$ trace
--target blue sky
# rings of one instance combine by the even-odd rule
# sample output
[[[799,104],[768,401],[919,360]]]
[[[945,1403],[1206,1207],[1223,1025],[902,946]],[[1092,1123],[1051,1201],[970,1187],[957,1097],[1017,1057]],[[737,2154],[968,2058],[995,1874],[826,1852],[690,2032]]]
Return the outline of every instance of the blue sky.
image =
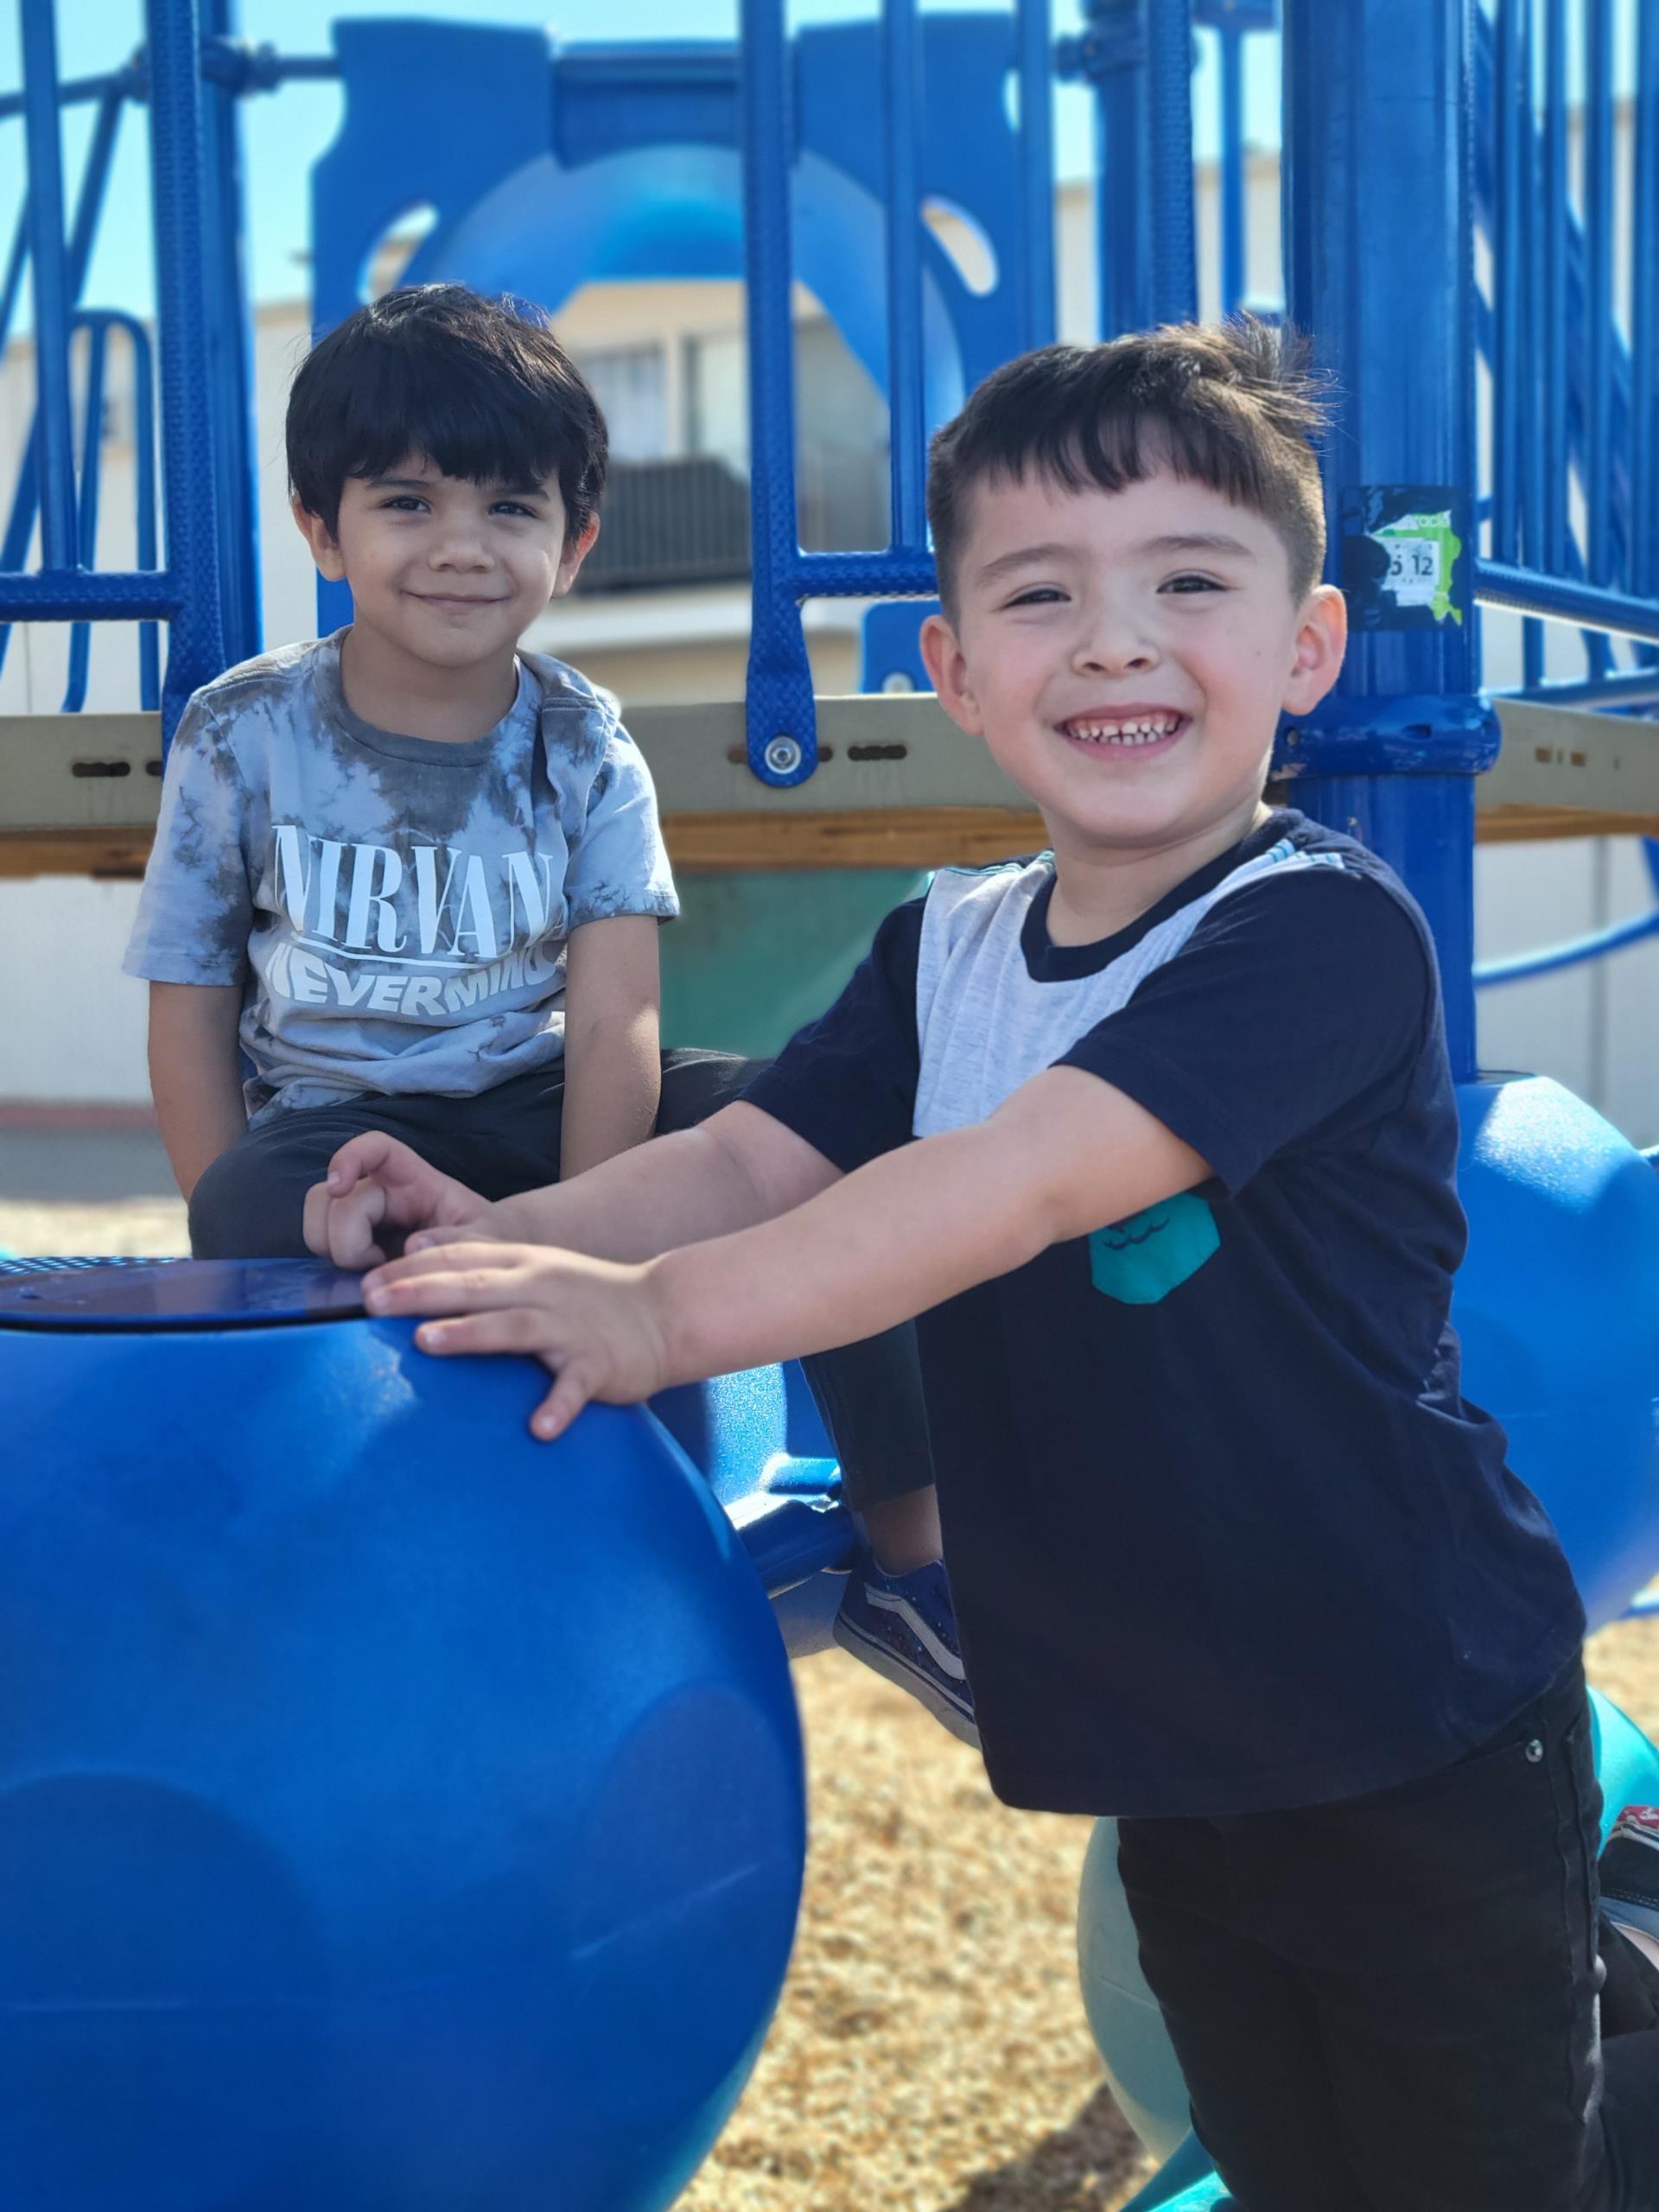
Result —
[[[326,54],[331,47],[329,23],[338,16],[435,17],[544,27],[550,13],[561,40],[734,37],[738,0],[242,0],[243,35],[289,54]],[[257,299],[291,298],[305,294],[308,168],[336,132],[341,102],[337,87],[326,84],[288,84],[274,95],[252,95],[245,102],[245,153],[252,284]],[[99,242],[85,297],[89,303],[148,309],[148,194],[143,118],[128,109]],[[60,75],[66,79],[96,73],[124,59],[142,37],[142,0],[58,0]],[[1080,175],[1087,168],[1090,124],[1086,96],[1069,90],[1059,99],[1059,151],[1064,172]],[[0,123],[0,219],[8,233],[17,206],[22,175],[21,124]],[[874,0],[791,0],[791,22],[845,21],[874,13]],[[90,109],[72,110],[64,134],[67,190],[72,195],[89,128]],[[0,86],[10,89],[22,81],[15,13],[0,10]],[[1264,83],[1251,102],[1251,118],[1260,137],[1274,130],[1271,92]],[[1077,28],[1077,0],[1053,0],[1057,31]],[[954,7],[1001,9],[1005,0],[950,0]],[[1197,91],[1200,116],[1209,106],[1202,78]]]

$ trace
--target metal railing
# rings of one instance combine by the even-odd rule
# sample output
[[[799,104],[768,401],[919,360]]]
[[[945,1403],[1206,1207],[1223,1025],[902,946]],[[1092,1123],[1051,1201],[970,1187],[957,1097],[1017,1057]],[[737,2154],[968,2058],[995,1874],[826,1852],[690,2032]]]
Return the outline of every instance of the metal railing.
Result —
[[[1614,0],[1489,0],[1475,10],[1477,104],[1476,194],[1492,273],[1480,319],[1481,350],[1491,372],[1489,549],[1477,575],[1482,601],[1522,613],[1523,682],[1507,696],[1626,709],[1659,700],[1659,7],[1636,0],[1629,48],[1620,53]],[[1587,672],[1573,679],[1547,677],[1544,618],[1582,626]],[[1636,668],[1616,668],[1610,638],[1620,634],[1641,645]],[[1621,211],[1628,207],[1623,286],[1616,281]],[[1621,73],[1632,85],[1622,130],[1615,92]]]
[[[921,119],[920,18],[916,0],[885,0],[882,16],[886,138],[887,333],[891,402],[891,516],[888,546],[863,551],[803,551],[797,503],[791,236],[791,57],[780,0],[742,0],[741,20],[744,208],[752,467],[753,617],[747,689],[747,754],[752,772],[772,786],[801,784],[817,767],[816,713],[800,608],[807,596],[929,596],[936,586],[923,504],[926,432],[923,394],[922,188],[915,161]],[[1048,0],[1013,0],[1010,56],[1020,92],[1023,252],[1020,322],[1027,346],[1051,340],[1054,326],[1051,34]]]
[[[226,664],[219,573],[219,511],[208,363],[200,35],[195,0],[147,0],[145,60],[105,78],[60,84],[53,0],[20,0],[23,67],[22,92],[0,102],[0,120],[21,118],[26,139],[29,188],[6,267],[0,335],[4,340],[27,270],[33,298],[36,410],[5,539],[6,572],[0,575],[0,622],[129,620],[169,625],[169,648],[161,695],[164,715],[175,717],[190,691]],[[98,499],[99,425],[85,438],[78,472],[69,352],[123,111],[141,92],[149,106],[149,162],[158,333],[162,563],[126,571],[95,570],[90,564]],[[60,128],[62,106],[90,99],[99,105],[71,229],[66,230]],[[88,381],[101,378],[111,317],[82,317],[89,339]],[[154,496],[138,533],[138,558],[155,560]],[[84,679],[85,641],[72,644],[71,697]],[[26,575],[20,564],[37,529],[41,567]],[[136,382],[148,383],[148,353],[135,354]]]

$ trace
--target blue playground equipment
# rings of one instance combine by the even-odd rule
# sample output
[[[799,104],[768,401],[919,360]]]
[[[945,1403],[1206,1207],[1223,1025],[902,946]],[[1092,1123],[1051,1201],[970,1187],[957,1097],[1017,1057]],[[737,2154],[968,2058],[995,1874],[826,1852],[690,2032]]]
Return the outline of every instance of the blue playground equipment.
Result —
[[[84,704],[92,623],[133,625],[139,727],[129,752],[76,765],[83,826],[136,791],[190,690],[261,645],[238,114],[296,78],[339,79],[344,119],[313,178],[316,325],[354,304],[378,244],[417,209],[431,222],[407,275],[514,288],[556,309],[584,281],[744,275],[748,294],[753,633],[742,715],[716,734],[763,825],[838,806],[849,752],[868,776],[927,747],[913,638],[933,577],[920,505],[925,435],[982,371],[1056,327],[1050,87],[1082,85],[1097,119],[1096,294],[1102,335],[1249,297],[1244,63],[1279,55],[1283,90],[1283,305],[1336,378],[1338,414],[1325,459],[1332,576],[1349,591],[1356,632],[1339,690],[1278,747],[1297,804],[1367,839],[1412,885],[1435,930],[1463,1108],[1471,1253],[1456,1294],[1470,1390],[1510,1424],[1516,1465],[1554,1515],[1595,1620],[1618,1616],[1659,1567],[1659,1177],[1618,1131],[1553,1083],[1481,1072],[1474,994],[1659,931],[1659,913],[1477,974],[1471,955],[1477,788],[1659,830],[1659,4],[1547,0],[1084,0],[1082,33],[1055,41],[1045,0],[964,13],[873,0],[868,20],[786,35],[783,0],[741,0],[740,41],[587,46],[474,23],[340,22],[328,55],[286,56],[238,39],[232,0],[148,0],[143,55],[99,77],[60,82],[52,0],[20,0],[25,83],[0,106],[26,133],[29,190],[0,285],[0,342],[30,280],[38,405],[0,550],[0,622],[73,625],[66,710]],[[547,2202],[615,2212],[667,2204],[715,2137],[766,2031],[798,1897],[803,1794],[784,1653],[816,1646],[848,1532],[826,1445],[794,1372],[766,1371],[585,1422],[551,1452],[521,1438],[535,1378],[512,1363],[430,1363],[314,1274],[213,1280],[185,1267],[20,1268],[0,1293],[0,1367],[16,1452],[0,1495],[2,1620],[30,1694],[0,1741],[0,1849],[14,1940],[0,1948],[0,2128],[35,2198],[67,2212],[231,2212]],[[804,551],[796,512],[791,283],[806,281],[890,404],[893,499],[886,546]],[[1097,2037],[1124,2107],[1166,2164],[1142,2207],[1216,2202],[1133,1970],[1103,1828],[1083,1886],[1082,1962]],[[156,330],[82,301],[118,130],[140,102],[149,108]],[[131,348],[138,420],[137,569],[99,568],[100,389],[111,345]],[[800,602],[826,594],[870,599],[855,747],[820,746]],[[1200,256],[1192,67],[1195,37],[1213,62],[1219,154]],[[1659,1794],[1653,1750],[1601,1708],[1608,1801]],[[943,209],[977,234],[990,275],[978,289],[924,216]],[[94,120],[72,207],[63,188],[60,111],[90,105]],[[1520,683],[1483,688],[1491,638],[1519,615]],[[0,846],[40,827],[0,790]],[[652,1602],[607,1616],[600,1595],[645,1585]],[[993,807],[944,779],[931,797]]]

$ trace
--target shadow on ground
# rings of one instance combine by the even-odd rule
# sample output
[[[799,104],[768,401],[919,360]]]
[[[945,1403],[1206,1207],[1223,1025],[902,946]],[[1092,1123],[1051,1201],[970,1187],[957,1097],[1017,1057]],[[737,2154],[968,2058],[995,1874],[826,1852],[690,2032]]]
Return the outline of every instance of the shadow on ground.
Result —
[[[1112,2212],[1148,2175],[1141,2145],[1118,2110],[1108,2089],[1101,2088],[1067,2126],[1049,2135],[1023,2157],[978,2177],[949,2207],[949,2212],[1028,2212],[1039,2206],[1051,2212]]]

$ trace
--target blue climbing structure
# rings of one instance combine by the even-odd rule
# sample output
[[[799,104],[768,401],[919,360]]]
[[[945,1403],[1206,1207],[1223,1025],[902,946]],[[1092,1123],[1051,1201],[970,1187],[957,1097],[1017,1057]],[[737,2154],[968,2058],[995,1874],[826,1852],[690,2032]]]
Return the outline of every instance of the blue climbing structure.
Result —
[[[378,246],[416,211],[428,224],[405,281],[453,277],[559,308],[586,282],[743,276],[747,290],[753,623],[740,767],[780,808],[824,772],[800,608],[810,596],[865,598],[868,688],[915,680],[914,624],[935,583],[922,506],[926,435],[987,369],[1056,331],[1053,87],[1082,86],[1095,128],[1094,297],[1102,336],[1252,301],[1306,329],[1338,394],[1325,461],[1331,575],[1350,595],[1355,637],[1340,684],[1319,713],[1281,731],[1277,765],[1307,812],[1362,836],[1401,870],[1433,922],[1462,1099],[1471,1249],[1456,1303],[1471,1390],[1509,1422],[1518,1469],[1555,1515],[1595,1619],[1617,1618],[1659,1565],[1659,1178],[1615,1129],[1553,1083],[1480,1072],[1476,994],[1659,932],[1659,845],[1649,845],[1656,912],[1579,942],[1476,970],[1471,902],[1478,789],[1526,709],[1594,714],[1571,728],[1640,764],[1659,736],[1659,0],[1082,0],[1080,29],[1058,39],[1046,0],[962,12],[874,0],[861,20],[787,32],[784,0],[741,0],[738,41],[582,44],[474,22],[340,21],[327,54],[286,54],[238,38],[232,0],[148,0],[143,53],[86,79],[60,78],[53,0],[18,0],[24,81],[0,96],[0,127],[24,134],[29,183],[0,283],[0,344],[29,284],[38,402],[0,539],[0,656],[20,622],[73,625],[66,711],[83,705],[91,625],[131,626],[134,703],[168,731],[190,690],[262,645],[239,117],[296,79],[337,79],[343,119],[311,182],[315,327],[353,307]],[[28,1482],[0,1495],[5,1557],[29,1560],[30,1664],[53,1691],[0,1734],[0,1862],[52,1905],[4,1955],[35,1978],[0,1993],[46,1999],[92,1957],[128,2008],[156,1996],[162,1967],[80,1927],[75,1885],[121,1880],[118,1841],[186,1942],[190,1870],[276,2026],[200,2048],[143,2042],[99,2019],[48,2048],[2,2005],[29,2186],[62,2212],[137,2212],[140,2203],[371,2205],[363,2177],[444,2050],[420,1976],[468,1969],[415,1932],[428,1916],[489,1959],[513,1909],[529,1916],[554,2002],[467,1986],[474,2034],[507,2056],[469,2110],[469,2178],[489,2168],[502,2207],[542,2202],[555,2170],[572,2212],[666,2205],[712,2139],[765,2033],[799,1891],[799,1768],[779,1640],[756,1594],[795,1592],[791,1641],[811,1641],[811,1579],[845,1544],[830,1465],[794,1376],[767,1373],[583,1426],[569,1462],[597,1545],[627,1548],[604,1503],[613,1477],[679,1530],[677,1555],[633,1559],[683,1630],[651,1683],[612,1653],[598,1704],[529,1693],[474,1830],[375,1888],[331,1861],[282,1745],[321,1697],[315,1650],[337,1652],[365,1713],[395,1692],[349,1618],[264,1599],[250,1513],[283,1559],[308,1560],[318,1525],[374,1529],[376,1455],[419,1452],[467,1424],[393,1331],[294,1283],[261,1307],[245,1282],[204,1306],[187,1274],[86,1284],[69,1269],[24,1272],[0,1288],[0,1376],[35,1444]],[[886,543],[835,552],[802,549],[796,503],[792,285],[809,285],[889,404],[892,489]],[[1145,2207],[1215,2201],[1121,1934],[1103,1842],[1083,1891],[1084,1985],[1108,2069],[1166,2166]],[[188,1703],[195,1620],[221,1637],[251,1609],[269,1634],[233,1647],[278,1702],[259,1713],[260,1771],[238,1770],[236,1713],[216,1708],[201,1745],[123,1726],[128,1675]],[[155,248],[155,329],[85,296],[117,140],[147,104]],[[135,569],[99,567],[101,386],[111,346],[130,348],[138,423]],[[1249,268],[1246,82],[1277,61],[1282,89],[1282,294]],[[696,1789],[650,1734],[656,1704],[702,1695],[694,1738],[717,1764],[746,1742],[725,1798],[661,1853]],[[76,2164],[78,2070],[88,2055],[130,2077],[124,2164]],[[549,1540],[504,1463],[452,1556],[493,1560]],[[136,1673],[96,1596],[118,1586],[124,1510],[168,1605],[124,1626],[143,1647]],[[388,1851],[419,1757],[394,1730],[406,1766],[346,1777],[365,1851]],[[191,1491],[186,1408],[228,1390],[243,1440]],[[100,1430],[94,1362],[137,1378],[123,1402],[161,1408],[137,1451]],[[168,2128],[140,2077],[153,2064],[163,2101],[210,2057],[213,2129]],[[464,1730],[514,1663],[493,1621],[455,1694]],[[647,2149],[628,2163],[627,2034],[655,2049]],[[294,1421],[307,1400],[378,1407],[371,1425],[319,1452]],[[569,2050],[589,2088],[550,2113],[533,2080],[537,2047]],[[106,1517],[65,1517],[60,1403]],[[570,2019],[600,1985],[635,2009],[582,2053]],[[926,217],[942,209],[977,236],[988,277],[971,283]],[[306,1471],[306,1512],[248,1491],[248,1465]],[[1519,683],[1485,682],[1491,634],[1516,618]],[[734,1977],[707,1979],[736,1916],[761,1931]],[[1195,178],[1195,81],[1216,153],[1204,223]],[[1604,1710],[1605,1771],[1635,1772],[1644,1750]],[[569,1783],[540,1798],[527,1740],[557,1742]],[[80,174],[66,187],[60,119],[92,110]],[[294,1931],[283,1959],[247,1948],[261,1918]],[[582,1910],[560,1920],[544,1874],[565,1867]],[[86,1630],[68,1672],[52,1638],[72,1618]],[[373,2093],[323,2097],[330,2065]],[[525,1378],[505,1367],[487,1387],[505,1405]],[[252,1408],[288,1439],[266,1457]],[[747,1828],[742,1771],[766,1777]],[[298,2187],[294,2110],[313,2149]],[[427,2202],[411,2173],[386,2208]],[[201,2001],[230,2001],[200,1958]],[[442,1586],[449,1553],[415,1563]]]

